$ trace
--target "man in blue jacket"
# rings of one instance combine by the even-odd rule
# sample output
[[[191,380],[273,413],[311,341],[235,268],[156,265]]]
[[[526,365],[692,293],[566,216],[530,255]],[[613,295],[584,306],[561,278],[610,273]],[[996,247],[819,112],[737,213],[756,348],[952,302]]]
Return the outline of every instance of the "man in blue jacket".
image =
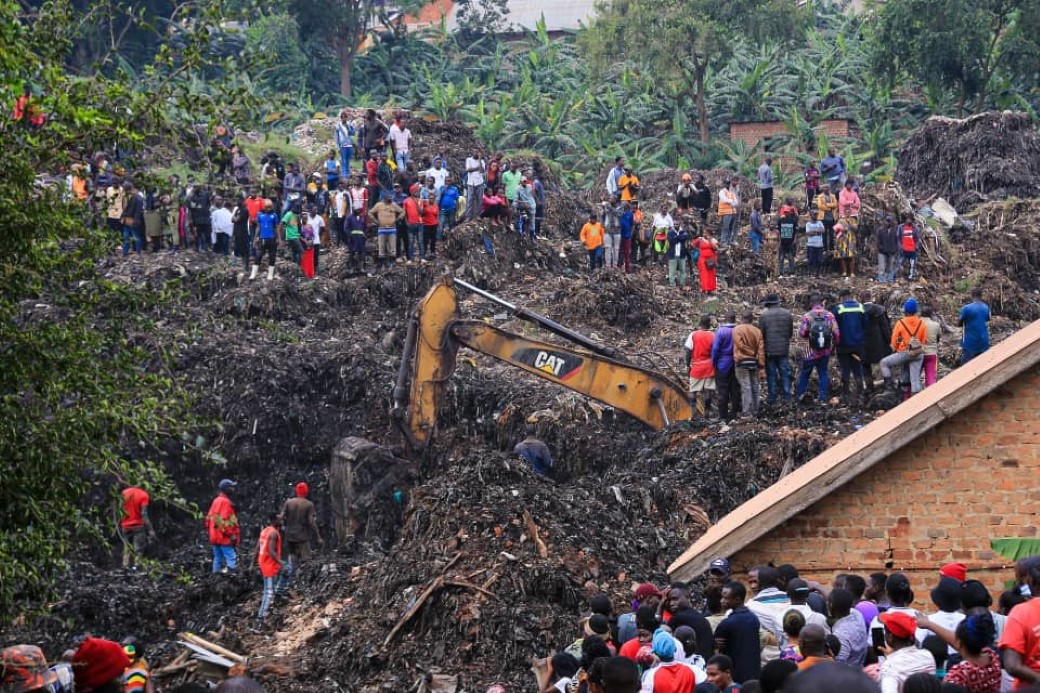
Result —
[[[843,396],[848,394],[850,380],[853,385],[853,393],[856,397],[865,390],[863,365],[865,357],[865,340],[867,325],[867,319],[864,306],[853,298],[852,291],[846,288],[839,291],[839,303],[830,309],[837,323],[841,337],[836,347],[841,375],[841,391]]]
[[[719,414],[722,419],[727,422],[733,419],[736,415],[740,405],[740,392],[735,371],[734,355],[733,332],[736,322],[736,313],[731,310],[724,315],[724,323],[716,330],[711,353],[712,362],[714,367]]]

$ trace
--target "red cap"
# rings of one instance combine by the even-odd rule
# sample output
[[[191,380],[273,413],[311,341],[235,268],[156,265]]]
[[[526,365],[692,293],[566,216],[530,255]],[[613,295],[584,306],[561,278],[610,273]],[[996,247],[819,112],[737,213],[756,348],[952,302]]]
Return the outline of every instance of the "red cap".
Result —
[[[944,565],[940,569],[940,575],[956,580],[961,583],[964,583],[967,579],[967,568],[965,564],[957,562]]]
[[[651,583],[644,583],[639,585],[635,591],[635,598],[641,600],[651,596],[663,596],[663,594],[656,586]]]
[[[90,637],[85,640],[76,651],[72,660],[76,692],[82,693],[104,686],[122,675],[124,671],[132,662],[120,644],[110,640]]]
[[[909,639],[915,636],[917,628],[917,623],[916,618],[905,612],[886,612],[879,615],[879,619],[890,632],[895,636],[901,639]]]
[[[309,485],[305,482],[299,482],[295,488],[295,492],[297,496],[303,498],[307,497],[309,490]]]

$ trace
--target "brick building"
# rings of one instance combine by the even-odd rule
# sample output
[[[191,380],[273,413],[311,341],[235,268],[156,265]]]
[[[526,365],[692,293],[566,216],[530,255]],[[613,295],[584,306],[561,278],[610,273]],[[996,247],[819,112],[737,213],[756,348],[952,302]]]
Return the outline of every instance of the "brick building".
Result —
[[[763,140],[783,135],[788,133],[782,121],[752,121],[750,122],[734,122],[729,125],[729,135],[731,141],[741,140],[749,148],[754,148]],[[847,139],[851,136],[850,121],[846,119],[828,119],[822,121],[816,130],[825,133],[829,141],[839,141]]]
[[[672,579],[689,580],[703,573],[714,556],[729,556],[736,575],[759,563],[792,563],[807,577],[828,585],[835,573],[905,572],[919,600],[927,600],[941,565],[955,560],[967,564],[970,577],[983,581],[996,597],[1013,576],[1012,562],[990,550],[991,538],[1037,537],[1040,491],[1035,482],[1040,465],[1040,324],[1039,320],[1006,339],[981,356],[827,450],[725,516],[669,567]]]

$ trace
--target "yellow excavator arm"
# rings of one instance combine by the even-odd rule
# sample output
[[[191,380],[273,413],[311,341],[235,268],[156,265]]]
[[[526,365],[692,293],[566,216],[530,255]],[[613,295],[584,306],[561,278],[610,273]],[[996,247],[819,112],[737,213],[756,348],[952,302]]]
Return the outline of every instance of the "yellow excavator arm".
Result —
[[[413,449],[421,450],[428,446],[436,430],[436,421],[446,382],[454,371],[458,346],[465,346],[632,415],[655,430],[660,430],[677,421],[690,420],[692,413],[686,389],[664,374],[619,360],[615,352],[546,318],[511,304],[458,280],[447,278],[434,286],[420,302],[409,324],[404,353],[394,392],[394,420],[398,423]],[[525,338],[479,321],[459,319],[455,284],[473,291],[510,309],[519,317],[533,321],[582,347],[578,348]]]

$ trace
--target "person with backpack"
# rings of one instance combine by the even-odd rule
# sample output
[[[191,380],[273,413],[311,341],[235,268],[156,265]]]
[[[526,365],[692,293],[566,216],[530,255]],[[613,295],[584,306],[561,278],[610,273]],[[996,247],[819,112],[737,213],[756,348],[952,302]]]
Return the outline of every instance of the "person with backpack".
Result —
[[[924,354],[924,346],[927,341],[927,331],[925,323],[918,315],[918,304],[915,298],[909,298],[904,305],[904,317],[898,320],[893,327],[890,345],[894,353],[881,360],[880,366],[885,388],[898,391],[899,379],[893,380],[893,370],[898,368],[902,374],[909,373],[911,396],[922,390],[921,376]]]
[[[828,371],[829,359],[834,348],[840,342],[840,329],[834,315],[822,306],[822,297],[813,296],[813,308],[802,317],[799,334],[806,342],[796,393],[796,400],[801,401],[807,394],[810,377],[815,368],[819,382],[818,390],[819,394],[818,399],[820,403],[826,403],[829,391],[829,376]]]
[[[914,281],[916,270],[917,252],[920,242],[920,236],[910,214],[904,214],[898,233],[899,245],[902,256],[901,265],[906,262],[909,266],[907,280]]]
[[[797,211],[787,208],[780,218],[778,226],[779,245],[778,250],[778,276],[795,275],[796,236],[798,221]]]

